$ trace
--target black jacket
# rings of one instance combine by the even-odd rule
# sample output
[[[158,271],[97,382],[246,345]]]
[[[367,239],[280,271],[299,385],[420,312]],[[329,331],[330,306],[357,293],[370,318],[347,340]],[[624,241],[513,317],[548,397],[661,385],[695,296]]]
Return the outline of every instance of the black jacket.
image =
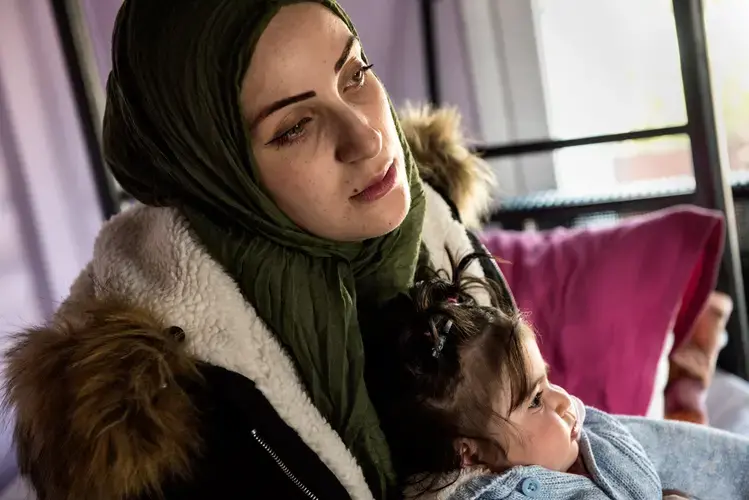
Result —
[[[342,485],[320,459],[282,419],[252,381],[236,373],[216,366],[202,365],[200,369],[205,384],[193,384],[190,391],[196,406],[201,412],[199,431],[203,444],[202,452],[193,465],[194,473],[189,480],[169,480],[164,483],[162,492],[165,500],[202,500],[215,498],[238,499],[250,498],[309,499],[345,500],[351,498]],[[145,495],[142,500],[159,497]]]

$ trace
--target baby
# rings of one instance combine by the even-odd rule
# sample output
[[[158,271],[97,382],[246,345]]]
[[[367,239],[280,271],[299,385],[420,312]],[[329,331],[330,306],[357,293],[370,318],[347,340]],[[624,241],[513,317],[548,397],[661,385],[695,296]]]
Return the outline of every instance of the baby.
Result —
[[[459,500],[482,500],[526,498],[563,499],[625,499],[688,498],[677,492],[663,492],[659,476],[641,445],[616,418],[592,408],[586,408],[581,401],[550,381],[550,374],[530,326],[503,301],[499,284],[462,277],[471,260],[486,257],[473,255],[462,259],[448,280],[445,273],[428,272],[407,295],[396,298],[383,313],[391,324],[387,332],[367,345],[368,386],[392,450],[395,467],[409,496]],[[471,295],[488,292],[492,307],[478,305]]]

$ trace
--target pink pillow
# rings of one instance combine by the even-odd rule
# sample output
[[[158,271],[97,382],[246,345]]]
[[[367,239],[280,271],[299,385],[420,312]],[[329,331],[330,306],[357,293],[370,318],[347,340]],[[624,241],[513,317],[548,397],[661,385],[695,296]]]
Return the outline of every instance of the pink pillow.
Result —
[[[709,294],[714,288],[723,247],[724,223],[721,213],[690,206],[680,206],[642,216],[627,218],[615,227],[560,229],[536,232],[521,232],[489,229],[480,236],[490,253],[496,257],[519,306],[539,334],[541,349],[552,370],[552,380],[591,405],[614,414],[645,415],[652,394],[658,361],[670,326],[674,324],[675,348],[686,339]]]

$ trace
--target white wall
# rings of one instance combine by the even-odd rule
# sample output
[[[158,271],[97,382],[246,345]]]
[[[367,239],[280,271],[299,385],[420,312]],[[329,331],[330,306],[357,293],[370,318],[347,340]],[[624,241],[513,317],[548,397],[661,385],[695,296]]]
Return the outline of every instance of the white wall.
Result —
[[[547,110],[532,2],[509,0],[459,0],[461,18],[465,27],[463,31],[472,73],[472,83],[479,107],[478,116],[482,139],[487,143],[495,145],[524,141],[548,139],[549,135]],[[532,155],[491,160],[498,179],[497,198],[556,188],[553,158],[551,152]]]

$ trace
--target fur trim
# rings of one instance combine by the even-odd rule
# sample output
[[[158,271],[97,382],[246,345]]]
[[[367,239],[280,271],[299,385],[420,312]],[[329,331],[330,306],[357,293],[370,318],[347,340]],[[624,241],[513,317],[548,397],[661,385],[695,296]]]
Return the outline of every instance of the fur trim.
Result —
[[[198,450],[196,412],[178,381],[198,378],[196,367],[177,339],[148,315],[127,307],[96,305],[86,312],[87,325],[76,329],[65,323],[49,327],[32,329],[18,336],[15,345],[7,354],[5,405],[13,408],[17,419],[15,434],[20,470],[40,486],[39,497],[51,500],[90,500],[106,498],[116,500],[159,490],[159,483],[166,473],[185,477],[189,472],[190,455]]]
[[[461,119],[458,111],[453,108],[432,109],[428,107],[416,108],[408,107],[400,112],[402,127],[415,159],[419,166],[422,178],[450,198],[457,207],[465,226],[476,229],[480,226],[482,218],[487,214],[495,182],[489,165],[466,147],[466,141],[461,131]]]
[[[425,185],[426,211],[428,215],[424,220],[422,235],[422,240],[429,250],[430,256],[430,264],[434,270],[446,270],[450,276],[452,268],[451,256],[457,260],[476,251],[466,232],[465,226],[453,218],[449,207],[438,193],[429,185]],[[477,261],[473,261],[466,270],[468,275],[479,277],[483,277],[482,265]],[[488,306],[491,302],[489,294],[481,289],[476,289],[473,294],[477,302]]]

